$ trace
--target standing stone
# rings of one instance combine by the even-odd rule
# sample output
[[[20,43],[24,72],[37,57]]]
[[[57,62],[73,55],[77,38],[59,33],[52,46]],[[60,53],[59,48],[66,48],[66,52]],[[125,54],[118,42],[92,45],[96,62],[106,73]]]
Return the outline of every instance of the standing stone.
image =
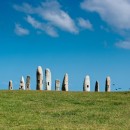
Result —
[[[108,92],[110,92],[110,88],[111,80],[109,76],[106,78],[105,89],[105,91]]]
[[[68,91],[68,75],[67,72],[64,76],[63,82],[62,85],[62,91]]]
[[[30,76],[27,76],[26,81],[26,90],[30,90]]]
[[[89,93],[90,89],[90,77],[87,75],[84,80],[83,87],[83,91],[88,91]]]
[[[43,84],[43,74],[42,67],[40,66],[38,66],[36,73],[36,90],[42,90]]]
[[[13,84],[11,79],[9,82],[9,90],[13,90]]]
[[[55,80],[55,89],[56,91],[60,91],[60,80]]]
[[[99,92],[99,83],[100,82],[96,81],[95,86],[95,92]]]
[[[47,68],[45,71],[45,90],[51,90],[51,73],[50,69]]]
[[[20,81],[20,85],[19,89],[21,90],[25,90],[25,86],[24,77],[22,76]]]

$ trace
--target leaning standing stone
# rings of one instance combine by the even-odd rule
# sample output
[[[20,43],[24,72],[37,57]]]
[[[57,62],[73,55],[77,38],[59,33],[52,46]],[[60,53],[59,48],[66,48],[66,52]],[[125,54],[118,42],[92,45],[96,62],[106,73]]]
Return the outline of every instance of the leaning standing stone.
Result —
[[[62,87],[62,91],[68,91],[68,74],[66,73],[63,80]]]

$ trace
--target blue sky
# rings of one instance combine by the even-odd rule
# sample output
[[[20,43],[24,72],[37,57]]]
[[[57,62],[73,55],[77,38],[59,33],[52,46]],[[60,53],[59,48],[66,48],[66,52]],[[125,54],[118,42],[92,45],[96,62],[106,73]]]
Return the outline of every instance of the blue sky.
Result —
[[[130,32],[130,0],[116,0],[112,1],[108,0],[72,0],[74,1],[66,0],[9,0],[5,0],[0,5],[0,68],[0,89],[7,89],[9,80],[13,81],[14,89],[18,89],[20,80],[22,74],[25,79],[27,75],[31,75],[31,88],[35,90],[36,86],[36,70],[38,65],[42,66],[44,72],[46,68],[50,68],[52,75],[52,90],[54,90],[54,83],[55,79],[59,79],[62,82],[64,74],[68,72],[69,78],[69,90],[74,91],[82,91],[83,87],[83,81],[86,75],[89,75],[91,80],[91,91],[94,91],[95,82],[98,80],[100,84],[100,90],[104,92],[105,86],[105,80],[107,76],[111,76],[111,82],[116,85],[111,85],[112,92],[117,88],[122,88],[121,91],[127,91],[130,87],[130,68],[130,40],[129,36]]]

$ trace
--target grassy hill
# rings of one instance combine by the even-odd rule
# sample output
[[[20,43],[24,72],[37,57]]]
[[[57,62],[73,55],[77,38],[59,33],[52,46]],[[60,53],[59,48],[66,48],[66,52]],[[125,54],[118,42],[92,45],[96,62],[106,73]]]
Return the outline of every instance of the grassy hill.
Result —
[[[69,129],[98,130],[130,130],[130,92],[123,92],[107,93],[103,92],[99,93],[90,92],[92,93],[80,92],[57,92],[49,91],[51,92],[43,91],[0,91],[0,130],[40,130],[57,129],[55,130]]]

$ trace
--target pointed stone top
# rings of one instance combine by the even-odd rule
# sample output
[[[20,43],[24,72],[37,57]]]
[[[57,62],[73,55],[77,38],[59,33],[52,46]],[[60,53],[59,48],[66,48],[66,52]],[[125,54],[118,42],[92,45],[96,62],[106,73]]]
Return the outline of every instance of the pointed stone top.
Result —
[[[42,68],[41,66],[38,66],[37,71],[40,75],[41,74],[43,73]]]
[[[65,73],[65,76],[68,76],[68,73]]]
[[[21,80],[22,81],[24,82],[24,77],[22,75]]]
[[[110,80],[110,76],[107,76],[106,80]]]
[[[98,85],[99,85],[99,81],[96,81],[95,86]]]
[[[99,83],[99,81],[96,81],[96,83]]]
[[[45,70],[50,72],[50,70],[51,69],[47,68]]]
[[[64,78],[64,80],[68,80],[68,75],[69,74],[65,73]]]

